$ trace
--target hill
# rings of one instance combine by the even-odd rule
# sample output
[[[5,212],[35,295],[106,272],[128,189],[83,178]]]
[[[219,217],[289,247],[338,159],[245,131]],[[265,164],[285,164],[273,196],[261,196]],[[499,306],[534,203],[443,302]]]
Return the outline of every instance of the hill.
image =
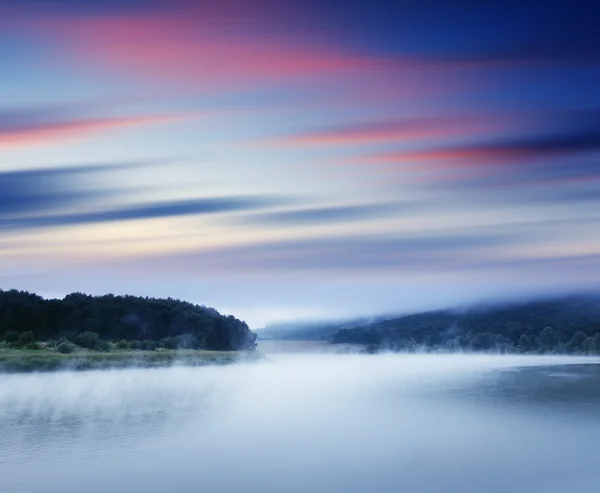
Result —
[[[297,341],[328,341],[341,329],[347,329],[365,326],[373,322],[384,320],[384,318],[362,318],[340,321],[311,321],[285,322],[273,323],[268,325],[262,329],[258,330],[258,338],[264,340]]]
[[[352,328],[339,330],[328,339],[335,344],[367,344],[372,352],[384,350],[401,351],[423,350],[446,351],[489,351],[529,353],[600,354],[600,296],[572,296],[567,298],[553,299],[498,306],[487,306],[464,310],[443,310],[414,314]]]
[[[367,344],[371,353],[383,350],[401,351],[412,350],[431,350],[456,351],[460,350],[535,353],[557,353],[600,354],[600,296],[572,296],[566,298],[542,300],[508,305],[486,306],[465,310],[442,310],[409,315],[352,328],[342,328],[328,339],[333,343]]]
[[[173,299],[161,299],[114,295],[96,296],[74,293],[62,299],[45,299],[35,294],[14,290],[6,291],[0,290],[0,341],[15,347],[34,349],[42,342],[49,342],[58,346],[62,342],[71,343],[81,347],[96,350],[107,350],[111,345],[121,349],[198,349],[220,351],[251,350],[255,348],[256,335],[251,331],[246,323],[230,315],[226,316],[211,308]]]

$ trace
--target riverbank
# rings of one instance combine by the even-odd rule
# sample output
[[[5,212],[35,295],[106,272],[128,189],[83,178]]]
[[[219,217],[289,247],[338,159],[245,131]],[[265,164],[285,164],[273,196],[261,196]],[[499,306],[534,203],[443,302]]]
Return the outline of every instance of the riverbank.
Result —
[[[81,350],[68,354],[62,354],[53,350],[0,349],[0,373],[50,372],[64,370],[76,371],[106,369],[133,368],[148,368],[165,367],[178,365],[189,366],[223,365],[232,363],[257,361],[263,358],[262,354],[252,351],[215,351],[193,350],[169,350],[161,349],[153,351],[137,351],[129,350],[102,352]]]

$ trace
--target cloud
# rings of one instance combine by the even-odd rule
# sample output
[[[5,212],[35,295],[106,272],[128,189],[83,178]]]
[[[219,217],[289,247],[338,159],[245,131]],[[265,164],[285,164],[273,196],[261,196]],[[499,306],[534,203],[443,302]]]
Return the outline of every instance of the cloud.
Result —
[[[160,163],[141,163],[133,162],[83,165],[67,167],[52,167],[19,171],[0,171],[0,230],[17,230],[152,219],[255,210],[267,207],[286,205],[290,200],[275,196],[245,195],[201,197],[177,200],[135,203],[135,187],[120,191],[127,194],[127,205],[122,205],[113,202],[118,190],[113,187],[97,187],[95,183],[110,183],[112,174],[126,170],[147,171]]]
[[[264,81],[365,69],[377,65],[378,60],[308,43],[297,44],[283,38],[272,39],[264,34],[232,32],[223,26],[219,29],[208,19],[194,15],[131,13],[131,14],[46,18],[35,24],[37,36],[47,36],[48,40],[69,54],[70,59],[82,65],[102,67],[131,74],[189,84],[221,84],[238,86],[252,81]]]
[[[85,68],[115,71],[148,79],[215,88],[259,86],[284,80],[297,86],[298,79],[336,75],[340,86],[354,85],[354,78],[369,73],[375,76],[396,75],[386,85],[388,90],[416,73],[435,79],[438,87],[457,82],[439,75],[460,74],[460,83],[464,88],[466,72],[478,80],[482,69],[518,68],[567,60],[599,60],[600,54],[596,26],[600,11],[596,8],[580,7],[574,9],[562,2],[504,6],[474,5],[470,2],[435,2],[429,6],[411,1],[354,2],[341,8],[336,2],[251,0],[188,1],[182,0],[50,2],[23,0],[24,14],[4,15],[17,31],[28,33],[51,49],[58,48],[58,58]],[[379,92],[368,86],[363,98]],[[44,8],[46,3],[52,3],[54,8]]]
[[[170,114],[92,118],[78,118],[70,117],[61,112],[39,111],[10,112],[0,113],[0,148],[15,148],[57,143],[74,139],[83,138],[125,128],[172,122],[190,118],[191,114]]]
[[[523,270],[541,275],[554,275],[552,269],[572,264],[582,265],[589,261],[597,261],[598,255],[593,247],[593,233],[587,240],[587,245],[565,243],[557,238],[557,231],[579,231],[585,227],[593,228],[598,222],[598,216],[576,219],[571,218],[492,224],[480,227],[415,232],[404,236],[396,233],[364,235],[320,236],[309,238],[283,239],[251,243],[236,246],[194,250],[128,258],[125,264],[134,271],[138,269],[152,269],[156,273],[165,272],[177,276],[200,271],[225,277],[258,276],[262,279],[273,277],[293,278],[334,279],[346,276],[359,276],[363,279],[402,279],[402,275],[413,276],[433,282],[445,275],[459,276],[460,282],[467,282],[471,276],[480,277],[482,273],[509,274],[514,275]]]
[[[388,0],[354,1],[340,8],[339,3],[308,0],[54,0],[20,0],[18,5],[59,13],[64,16],[113,14],[158,15],[175,15],[190,18],[203,18],[212,24],[249,25],[256,29],[291,30],[335,31],[346,37],[354,38],[352,42],[362,49],[396,51],[405,46],[417,50],[430,59],[491,61],[522,60],[598,60],[600,56],[596,27],[600,14],[600,8],[593,2],[581,2],[574,8],[568,0],[548,2],[535,0],[525,2],[509,1],[496,4],[485,1],[459,0],[399,0],[392,3]],[[434,32],[436,37],[424,36],[424,32]],[[511,37],[507,39],[506,32],[511,32]]]
[[[332,92],[334,97],[343,95],[350,104],[362,99],[390,101],[404,95],[437,93],[450,87],[465,89],[466,81],[452,81],[446,78],[442,84],[433,74],[460,72],[465,66],[477,69],[494,64],[482,61],[476,63],[421,59],[419,56],[383,53],[354,46],[350,40],[337,37],[335,25],[329,31],[318,24],[324,19],[313,13],[303,18],[303,2],[251,2],[229,1],[208,3],[176,2],[166,9],[145,8],[118,10],[109,8],[100,12],[75,11],[71,14],[36,11],[34,15],[17,17],[13,23],[21,34],[25,33],[42,45],[55,63],[102,74],[108,72],[149,82],[167,82],[177,87],[199,91],[249,91],[282,85],[291,92],[320,83],[334,82],[339,93]],[[301,12],[297,17],[291,13],[297,10]]]
[[[366,172],[385,173],[395,173],[405,182],[423,185],[469,187],[504,187],[522,185],[578,184],[592,183],[600,178],[600,115],[596,109],[575,112],[535,113],[523,115],[531,128],[518,134],[513,131],[497,132],[487,132],[482,136],[475,136],[460,132],[462,143],[442,146],[431,144],[429,148],[423,148],[423,144],[416,144],[422,148],[415,150],[397,150],[339,159],[332,163],[368,167]]]
[[[239,218],[238,222],[285,226],[298,226],[328,224],[376,219],[414,210],[415,204],[387,203],[378,203],[376,204],[363,204],[342,206],[320,207],[307,208],[248,215]]]
[[[160,201],[86,212],[56,214],[52,215],[39,214],[34,216],[10,217],[3,218],[0,214],[0,229],[22,230],[27,229],[99,224],[104,223],[189,216],[252,210],[270,206],[279,203],[277,199],[254,197],[235,196],[231,197],[221,197],[201,198],[177,201]]]
[[[0,171],[0,218],[32,213],[37,213],[74,205],[80,205],[90,199],[95,194],[78,190],[75,184],[77,180],[89,174],[105,172],[115,168],[115,165],[85,165],[69,167],[59,167],[18,171]]]
[[[524,137],[494,144],[478,144],[470,146],[408,153],[400,153],[390,156],[390,161],[402,163],[420,161],[432,162],[439,161],[439,166],[443,166],[445,161],[449,166],[481,166],[487,163],[505,162],[544,158],[565,154],[571,154],[600,151],[600,127],[580,133],[569,133],[536,137]]]
[[[214,250],[204,250],[154,257],[151,261],[153,265],[177,269],[196,268],[219,273],[261,272],[267,274],[278,272],[314,271],[329,272],[365,272],[398,270],[427,271],[432,269],[447,268],[474,258],[488,248],[517,243],[523,237],[503,231],[500,235],[489,232],[484,234],[457,232],[449,232],[423,236],[401,237],[388,235],[328,237],[318,237],[306,239],[284,240],[251,244]],[[148,259],[141,259],[139,263],[144,264]]]
[[[391,141],[402,141],[427,138],[436,138],[460,135],[470,131],[482,130],[482,126],[489,128],[491,123],[474,118],[470,120],[463,118],[455,118],[441,117],[439,118],[426,118],[395,121],[365,123],[351,126],[345,126],[330,128],[325,128],[310,132],[282,136],[264,141],[265,144],[288,146],[341,146],[370,144]]]

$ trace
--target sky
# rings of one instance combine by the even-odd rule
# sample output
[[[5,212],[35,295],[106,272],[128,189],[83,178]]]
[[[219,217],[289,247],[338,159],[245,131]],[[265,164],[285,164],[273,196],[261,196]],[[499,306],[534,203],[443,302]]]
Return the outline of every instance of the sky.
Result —
[[[180,298],[236,315],[255,329],[273,321],[397,313],[474,302],[596,289],[600,278],[600,89],[600,5],[592,1],[359,0],[0,0],[0,289],[19,288],[56,298],[75,291]]]

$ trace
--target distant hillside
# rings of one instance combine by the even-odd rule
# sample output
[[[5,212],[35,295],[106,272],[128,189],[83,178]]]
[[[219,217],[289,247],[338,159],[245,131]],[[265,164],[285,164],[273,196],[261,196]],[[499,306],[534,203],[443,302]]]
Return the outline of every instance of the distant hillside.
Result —
[[[347,329],[364,326],[374,321],[383,320],[383,318],[373,319],[373,317],[334,322],[330,321],[317,322],[319,321],[299,322],[285,322],[270,324],[258,331],[258,335],[259,339],[268,340],[290,340],[313,341],[329,341],[340,329]]]
[[[119,342],[122,347],[137,349],[154,349],[161,346],[170,349],[185,348],[225,351],[255,348],[256,335],[250,331],[246,323],[231,316],[222,315],[214,309],[173,299],[161,299],[108,295],[95,297],[79,293],[70,294],[63,299],[46,299],[34,294],[17,290],[0,291],[0,340],[17,347],[35,346],[37,342],[63,339],[90,349],[102,349],[109,342]]]
[[[491,307],[483,307],[462,311],[443,310],[415,314],[369,324],[353,328],[342,328],[328,339],[333,343],[367,344],[372,352],[383,350],[401,351],[420,350],[459,350],[537,353],[565,353],[600,354],[600,296],[574,296],[573,297]]]

